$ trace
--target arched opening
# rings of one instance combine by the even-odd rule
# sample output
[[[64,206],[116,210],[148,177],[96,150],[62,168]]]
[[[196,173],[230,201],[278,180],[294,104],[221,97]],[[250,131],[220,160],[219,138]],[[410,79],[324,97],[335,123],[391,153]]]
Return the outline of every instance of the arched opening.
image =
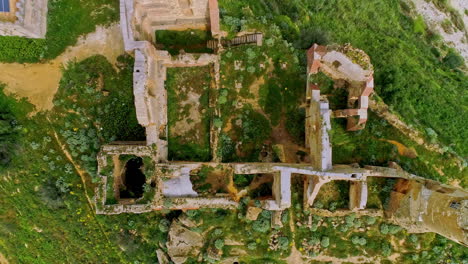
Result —
[[[142,197],[144,190],[144,185],[146,181],[146,177],[142,170],[143,164],[143,159],[140,157],[133,157],[126,162],[125,169],[122,176],[122,181],[123,185],[120,191],[120,198],[138,198]]]

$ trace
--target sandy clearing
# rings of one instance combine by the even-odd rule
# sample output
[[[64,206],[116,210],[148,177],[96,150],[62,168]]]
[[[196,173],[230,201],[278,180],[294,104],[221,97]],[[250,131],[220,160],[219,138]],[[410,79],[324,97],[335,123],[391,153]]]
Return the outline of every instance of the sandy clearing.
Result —
[[[36,111],[50,110],[53,106],[52,100],[57,91],[62,74],[61,69],[70,61],[75,60],[80,61],[93,55],[100,54],[104,56],[114,65],[118,56],[124,53],[123,42],[119,24],[114,24],[106,28],[104,27],[98,27],[95,32],[79,38],[76,45],[67,48],[65,52],[55,59],[46,63],[18,64],[20,63],[0,63],[0,82],[8,84],[5,90],[8,95],[14,94],[20,97],[26,97],[32,104],[36,106]]]

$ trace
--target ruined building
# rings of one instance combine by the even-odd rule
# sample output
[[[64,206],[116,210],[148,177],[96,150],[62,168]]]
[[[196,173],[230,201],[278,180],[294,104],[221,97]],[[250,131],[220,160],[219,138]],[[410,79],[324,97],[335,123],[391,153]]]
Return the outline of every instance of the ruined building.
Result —
[[[382,177],[399,179],[391,196],[391,203],[384,216],[413,232],[435,232],[468,246],[467,229],[467,208],[468,192],[428,180],[405,172],[398,168],[371,167],[359,168],[348,165],[332,165],[332,150],[329,134],[331,117],[347,117],[348,130],[362,129],[367,119],[368,97],[373,90],[373,69],[367,54],[348,45],[341,47],[329,47],[314,45],[308,52],[308,77],[322,72],[340,85],[345,83],[348,90],[348,109],[331,111],[326,97],[320,94],[320,87],[311,81],[307,82],[306,93],[307,98],[306,145],[310,153],[311,163],[221,163],[216,153],[220,129],[211,125],[210,134],[212,153],[212,162],[168,162],[167,118],[167,92],[164,86],[167,67],[196,67],[208,65],[212,68],[215,77],[213,89],[218,89],[220,62],[217,54],[195,54],[185,53],[172,57],[167,51],[155,49],[154,29],[183,29],[200,28],[210,30],[221,46],[224,33],[219,31],[219,12],[216,0],[179,1],[145,0],[121,0],[121,24],[126,50],[135,56],[133,88],[138,121],[146,130],[146,142],[118,142],[102,147],[98,160],[100,181],[96,191],[96,209],[99,214],[140,213],[156,210],[168,209],[184,210],[202,208],[217,208],[234,209],[238,207],[240,193],[230,193],[229,189],[225,192],[212,194],[194,191],[194,175],[211,174],[221,177],[230,184],[237,175],[263,174],[272,176],[273,181],[272,192],[269,197],[260,201],[259,207],[267,210],[281,211],[291,207],[291,179],[296,176],[304,180],[304,208],[311,208],[322,186],[331,181],[342,180],[350,182],[349,212],[365,209],[368,195],[367,181],[368,177]],[[147,186],[153,191],[145,192],[142,197],[131,197],[119,192],[119,186],[128,181],[126,171],[136,167],[141,172],[145,173]],[[122,163],[124,155],[132,155],[139,158]]]
[[[47,27],[47,10],[48,0],[0,0],[0,36],[17,36],[31,38],[45,38]]]

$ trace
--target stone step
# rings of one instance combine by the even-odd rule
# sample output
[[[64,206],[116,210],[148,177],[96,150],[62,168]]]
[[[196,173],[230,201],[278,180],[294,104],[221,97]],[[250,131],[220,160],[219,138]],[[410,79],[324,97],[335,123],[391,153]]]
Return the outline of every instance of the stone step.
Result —
[[[206,18],[191,18],[189,19],[172,19],[160,20],[156,20],[151,22],[151,26],[160,26],[175,25],[194,24],[208,24],[209,22],[210,21]]]
[[[151,3],[140,5],[141,8],[147,10],[158,9],[162,8],[166,8],[171,9],[171,5],[170,5],[167,3],[153,3],[153,2]]]

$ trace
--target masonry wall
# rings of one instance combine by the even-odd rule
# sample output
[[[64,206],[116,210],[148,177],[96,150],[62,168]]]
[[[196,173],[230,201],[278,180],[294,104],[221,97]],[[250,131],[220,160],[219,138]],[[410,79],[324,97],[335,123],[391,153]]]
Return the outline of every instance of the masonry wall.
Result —
[[[468,192],[432,181],[428,180],[421,182],[414,180],[399,179],[395,189],[391,194],[390,204],[386,212],[386,216],[389,217],[401,226],[411,232],[419,233],[426,232],[434,232],[439,234],[464,245],[468,247]]]
[[[14,22],[0,22],[0,36],[17,36],[31,38],[45,38],[46,33],[47,29],[47,10],[48,0],[22,0],[17,2],[17,13],[16,11],[17,20]]]

